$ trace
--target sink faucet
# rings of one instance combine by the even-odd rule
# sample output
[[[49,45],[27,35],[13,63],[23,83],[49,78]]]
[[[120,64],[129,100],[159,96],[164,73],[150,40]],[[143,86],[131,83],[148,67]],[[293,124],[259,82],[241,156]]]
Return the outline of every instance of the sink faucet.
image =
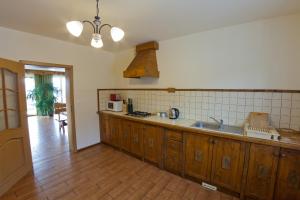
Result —
[[[209,118],[213,119],[219,126],[219,127],[221,130],[224,126],[224,122],[221,118],[220,121],[213,117],[209,116]]]

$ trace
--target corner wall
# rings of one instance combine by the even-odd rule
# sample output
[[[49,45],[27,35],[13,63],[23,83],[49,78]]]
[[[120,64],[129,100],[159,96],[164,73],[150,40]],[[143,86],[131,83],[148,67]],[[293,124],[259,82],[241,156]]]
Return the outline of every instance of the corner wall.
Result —
[[[140,79],[124,79],[122,74],[131,61],[135,54],[134,49],[129,50],[118,53],[114,64],[115,74],[118,77],[117,82],[117,87],[122,88],[135,88],[139,87],[154,88],[164,88],[168,87],[183,88],[200,88],[243,89],[289,89],[300,90],[300,80],[299,76],[300,72],[300,14],[285,16],[217,29],[159,42],[160,48],[157,53],[158,63],[161,78],[157,79],[146,78]]]
[[[98,115],[96,114],[97,108],[97,100],[96,89],[100,87],[114,87],[115,85],[114,76],[112,67],[114,56],[113,54],[100,50],[98,50],[88,47],[73,44],[37,35],[26,33],[4,28],[0,28],[0,42],[1,46],[0,51],[0,57],[17,61],[20,60],[28,60],[52,63],[73,65],[74,69],[74,86],[75,108],[75,113],[77,140],[77,146],[79,149],[100,142]]]

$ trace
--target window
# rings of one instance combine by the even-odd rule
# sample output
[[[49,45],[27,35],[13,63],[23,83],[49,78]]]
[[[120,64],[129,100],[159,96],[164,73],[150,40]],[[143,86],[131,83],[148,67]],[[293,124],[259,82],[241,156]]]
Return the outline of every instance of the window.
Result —
[[[32,74],[26,74],[25,79],[25,83],[26,97],[28,96],[29,92],[33,90],[35,88],[35,84],[34,75]],[[35,105],[35,101],[29,98],[27,98],[27,115],[36,115],[37,113],[36,107]]]
[[[65,76],[61,75],[54,75],[53,78],[53,85],[57,90],[58,88],[57,101],[59,103],[66,103],[66,87]]]
[[[0,69],[0,130],[17,128],[20,126],[19,111],[19,106],[18,102],[19,99],[18,94],[19,96],[18,85],[18,75],[15,73],[11,71],[4,69]]]

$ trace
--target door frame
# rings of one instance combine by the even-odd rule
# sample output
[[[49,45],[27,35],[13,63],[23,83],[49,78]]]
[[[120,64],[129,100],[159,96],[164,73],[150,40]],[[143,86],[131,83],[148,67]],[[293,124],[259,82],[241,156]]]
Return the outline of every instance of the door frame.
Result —
[[[73,70],[73,66],[71,65],[57,64],[52,63],[40,62],[24,60],[20,60],[19,62],[23,64],[25,69],[25,65],[33,65],[46,68],[52,67],[63,68],[65,69],[66,87],[66,94],[67,114],[68,122],[69,127],[68,127],[69,147],[70,151],[72,152],[76,152],[78,151],[77,146],[76,129],[75,122],[75,116],[74,95],[74,89]]]

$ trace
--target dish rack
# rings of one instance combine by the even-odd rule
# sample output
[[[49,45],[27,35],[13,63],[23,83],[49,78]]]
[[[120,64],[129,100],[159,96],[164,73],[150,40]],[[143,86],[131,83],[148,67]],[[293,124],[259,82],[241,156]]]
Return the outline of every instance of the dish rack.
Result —
[[[262,139],[273,140],[277,141],[280,140],[280,135],[275,128],[271,127],[267,128],[258,128],[252,127],[248,124],[246,124],[245,127],[245,134],[249,137],[259,138]]]

